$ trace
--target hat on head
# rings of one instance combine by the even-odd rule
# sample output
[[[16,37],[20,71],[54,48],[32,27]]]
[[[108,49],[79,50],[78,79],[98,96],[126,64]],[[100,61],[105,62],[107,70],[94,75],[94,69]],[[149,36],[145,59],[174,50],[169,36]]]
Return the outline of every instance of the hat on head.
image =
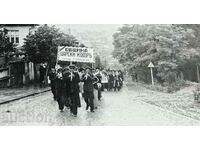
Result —
[[[80,67],[79,72],[81,72],[85,69],[81,68]]]
[[[92,68],[88,66],[85,66],[85,70],[86,69],[92,70]]]
[[[64,70],[64,71],[68,71],[69,69],[69,67],[65,67]]]
[[[56,71],[60,72],[64,69],[60,68],[57,68],[59,69]]]
[[[72,64],[73,65],[69,65],[69,69],[75,69],[76,67],[76,66]]]

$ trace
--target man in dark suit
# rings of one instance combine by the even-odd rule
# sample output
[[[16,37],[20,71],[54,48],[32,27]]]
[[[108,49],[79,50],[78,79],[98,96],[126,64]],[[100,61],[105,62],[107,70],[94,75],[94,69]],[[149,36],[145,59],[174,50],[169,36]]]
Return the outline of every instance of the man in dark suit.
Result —
[[[57,99],[60,111],[63,112],[64,106],[64,98],[65,86],[65,82],[63,82],[63,79],[62,68],[59,68],[57,72],[56,81],[56,87]]]
[[[81,80],[84,82],[83,88],[84,90],[84,99],[86,103],[86,110],[88,110],[90,106],[90,111],[93,112],[94,112],[94,87],[93,82],[95,81],[94,77],[91,72],[91,68],[87,67],[86,69],[86,73],[84,74],[83,75]]]
[[[48,76],[49,76],[51,90],[53,95],[54,100],[57,100],[56,93],[56,72],[55,68],[51,68],[51,70]]]
[[[78,112],[78,107],[81,107],[80,99],[79,94],[79,86],[80,78],[78,73],[76,71],[75,73],[75,68],[77,68],[73,65],[70,65],[69,67],[70,73],[69,71],[69,75],[67,79],[67,80],[69,83],[70,90],[69,88],[70,96],[70,100],[69,104],[70,108],[70,112],[76,117]]]
[[[39,78],[40,86],[43,87],[45,82],[46,66],[45,64],[41,64],[39,70],[40,74]]]
[[[70,81],[71,83],[70,79],[69,75],[70,77],[70,72],[69,67],[65,67],[67,68],[64,68],[63,75],[63,82],[65,82],[65,86],[64,99],[65,106],[68,108],[70,108],[70,103],[69,105],[70,99]]]

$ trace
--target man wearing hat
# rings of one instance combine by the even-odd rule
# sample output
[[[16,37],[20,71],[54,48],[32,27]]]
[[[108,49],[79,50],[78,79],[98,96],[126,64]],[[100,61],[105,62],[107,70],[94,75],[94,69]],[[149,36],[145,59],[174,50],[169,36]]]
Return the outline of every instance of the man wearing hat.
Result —
[[[63,82],[65,82],[65,86],[64,99],[64,103],[67,108],[70,108],[69,102],[70,96],[70,80],[68,79],[70,75],[70,71],[69,67],[65,67],[63,73]]]
[[[84,99],[86,103],[86,110],[88,110],[90,106],[90,110],[92,112],[94,112],[94,87],[93,82],[95,81],[94,77],[91,72],[91,68],[90,67],[86,67],[86,73],[84,74],[83,75],[81,80],[84,82],[83,88],[84,90]]]
[[[79,89],[82,96],[83,98],[83,92],[84,94],[83,87],[83,83],[82,80],[79,84]],[[80,79],[81,79],[84,73],[84,69],[82,68],[79,69],[79,74],[78,72]]]
[[[56,87],[57,99],[60,111],[63,112],[64,106],[64,99],[63,95],[64,97],[65,87],[65,82],[63,82],[63,79],[62,68],[60,68],[57,70],[56,83]]]
[[[56,72],[55,68],[51,68],[51,70],[48,75],[49,77],[51,90],[53,95],[54,100],[57,100],[56,91]]]
[[[97,66],[95,75],[98,79],[98,85],[97,83],[98,87],[98,100],[100,100],[102,96],[101,94],[101,90],[102,82],[101,84],[102,76],[100,72],[100,67],[99,69]]]
[[[75,65],[70,65],[69,67],[69,71],[70,71],[67,79],[69,83],[70,88],[69,92],[70,96],[69,95],[70,99],[69,105],[70,107],[70,111],[76,118],[78,111],[78,107],[81,107],[80,99],[79,94],[79,86],[80,78],[78,73],[76,72],[75,71],[75,67],[76,69]]]

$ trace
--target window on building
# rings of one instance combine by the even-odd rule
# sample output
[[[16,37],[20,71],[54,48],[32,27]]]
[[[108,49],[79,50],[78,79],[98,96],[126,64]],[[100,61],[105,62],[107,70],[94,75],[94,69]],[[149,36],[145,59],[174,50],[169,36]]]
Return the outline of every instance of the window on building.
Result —
[[[19,36],[16,36],[15,43],[18,44],[19,44]]]
[[[9,40],[10,42],[15,44],[19,44],[19,30],[9,30],[8,34]]]
[[[6,35],[6,39],[9,43],[10,41],[10,36]]]
[[[15,39],[14,35],[11,35],[11,43],[15,43]]]

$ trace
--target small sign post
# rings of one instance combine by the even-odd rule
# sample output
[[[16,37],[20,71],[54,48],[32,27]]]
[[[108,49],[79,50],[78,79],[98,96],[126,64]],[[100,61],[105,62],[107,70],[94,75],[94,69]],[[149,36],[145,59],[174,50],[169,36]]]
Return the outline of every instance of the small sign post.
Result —
[[[154,66],[152,62],[150,62],[148,66],[150,69],[151,73],[151,77],[152,85],[154,85],[154,83],[153,70]]]

